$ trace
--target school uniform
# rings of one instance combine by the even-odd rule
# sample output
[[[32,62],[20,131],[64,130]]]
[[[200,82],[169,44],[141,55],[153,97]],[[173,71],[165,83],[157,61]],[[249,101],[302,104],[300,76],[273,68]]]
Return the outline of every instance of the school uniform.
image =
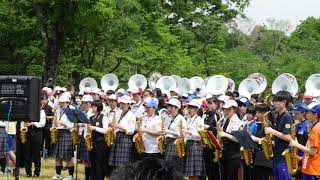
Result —
[[[185,136],[186,148],[184,166],[184,176],[205,176],[206,174],[205,169],[205,165],[203,153],[203,149],[200,143],[201,139],[201,137],[197,131],[204,130],[204,121],[200,116],[196,115],[192,117],[187,117],[186,124],[186,129],[192,132],[192,134],[186,134]]]
[[[51,133],[50,128],[52,127],[52,123],[53,119],[50,119],[46,118],[46,122],[44,127],[43,128],[43,142],[45,149],[45,153],[48,153],[45,155],[51,156],[52,154],[52,150],[51,137]],[[49,105],[45,105],[43,109],[47,117],[48,116],[54,116],[53,108]]]
[[[152,157],[157,158],[161,158],[160,150],[159,149],[157,140],[157,136],[153,136],[147,133],[142,133],[142,137],[145,149],[145,151],[143,157],[143,158]],[[155,131],[161,131],[161,126],[162,122],[161,118],[157,115],[154,115],[150,117],[145,115],[142,121],[142,126],[143,128]]]
[[[34,162],[34,173],[35,177],[40,175],[41,163],[41,155],[40,153],[42,149],[43,135],[43,127],[45,126],[46,122],[46,115],[44,110],[43,108],[40,112],[40,120],[39,122],[35,122],[34,125],[30,125],[30,126],[26,128],[28,129],[27,136],[27,141],[23,144],[22,145],[23,150],[24,162],[26,173],[29,176],[33,175],[32,174],[32,170],[31,172],[32,166],[32,162]],[[21,127],[24,127],[25,122],[21,122]]]
[[[274,147],[273,169],[274,180],[291,180],[291,175],[289,174],[286,162],[284,156],[282,155],[283,151],[289,148],[289,142],[276,137],[274,137],[275,146]],[[277,113],[275,124],[275,130],[276,130],[284,134],[291,134],[291,130],[293,122],[293,118],[289,112],[286,111],[281,114]]]
[[[174,141],[179,137],[170,134],[166,134],[166,147],[164,156],[164,160],[170,163],[174,163],[182,169],[184,160],[179,158],[177,151],[176,146],[174,143]],[[180,114],[179,114],[175,117],[171,117],[170,115],[170,121],[166,127],[167,129],[175,132],[179,134],[180,134],[181,123],[182,121],[182,127],[186,127],[186,119]]]
[[[214,162],[214,155],[215,149],[210,149],[205,147],[203,150],[204,154],[204,156],[206,171],[208,178],[208,180],[220,180],[219,171],[219,164],[218,162]],[[204,124],[209,125],[209,128],[206,130],[212,131],[215,136],[217,135],[217,131],[216,126],[217,122],[220,118],[221,116],[219,113],[215,112],[207,112],[204,119]]]
[[[109,150],[107,148],[105,141],[104,135],[106,134],[109,122],[108,118],[104,115],[100,113],[100,114],[92,116],[91,116],[90,120],[90,124],[93,126],[97,126],[92,130],[92,143],[93,147],[91,151],[89,151],[90,155],[91,171],[91,179],[98,180],[103,180],[104,178],[107,174],[107,166]]]
[[[312,126],[311,122],[310,124],[306,119],[297,124],[295,130],[297,139],[300,144],[305,145],[306,145],[308,137],[309,131],[311,130]],[[299,150],[298,153],[299,157],[302,157],[304,153],[302,152],[304,151]]]
[[[133,160],[133,143],[132,139],[136,124],[136,116],[129,110],[126,112],[118,111],[116,114],[116,120],[119,124],[119,125],[123,126],[126,130],[125,132],[119,129],[115,129],[115,143],[110,150],[109,165],[117,167],[120,166],[124,166],[132,162]]]
[[[142,115],[145,111],[145,109],[143,105],[143,101],[139,101],[141,102],[138,102],[132,105],[131,108],[132,113],[137,117],[140,115]]]
[[[58,159],[62,159],[67,160],[71,159],[74,155],[73,148],[72,139],[70,131],[73,128],[74,124],[70,121],[69,120],[67,116],[62,110],[58,110],[58,114],[57,112],[58,117],[58,121],[61,121],[66,123],[66,127],[60,124],[57,126],[58,132],[57,141],[53,146],[53,157],[57,158]]]
[[[6,131],[6,122],[4,121],[0,121],[0,160],[1,172],[5,173],[6,163],[6,157],[9,150],[8,139],[8,135]]]
[[[89,152],[85,144],[84,133],[85,135],[86,129],[86,125],[82,123],[80,123],[79,126],[79,140],[77,150],[77,159],[82,160],[89,160]],[[85,112],[89,120],[94,114],[91,108],[89,110]]]
[[[226,138],[223,138],[223,148],[222,157],[220,161],[221,165],[221,172],[222,180],[233,180],[231,179],[237,180],[238,174],[238,170],[241,164],[240,147],[239,143],[238,143]],[[240,120],[236,114],[235,114],[229,119],[230,118],[224,119],[224,120],[222,124],[223,131],[227,133],[232,134],[233,131],[238,131],[241,125],[242,125],[242,121]]]
[[[317,154],[313,156],[306,153],[304,153],[304,156],[302,160],[302,180],[319,180],[320,178],[320,123],[318,122],[316,122],[313,126],[309,134],[309,136],[306,145],[307,148],[317,148]]]

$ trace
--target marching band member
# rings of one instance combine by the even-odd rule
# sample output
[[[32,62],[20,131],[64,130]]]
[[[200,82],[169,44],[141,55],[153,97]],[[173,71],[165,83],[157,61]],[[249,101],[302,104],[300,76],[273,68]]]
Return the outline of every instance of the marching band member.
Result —
[[[220,160],[221,166],[221,171],[222,179],[225,180],[230,180],[234,179],[236,180],[238,175],[238,169],[240,168],[241,162],[240,150],[240,146],[237,139],[233,136],[231,135],[233,131],[238,131],[240,127],[242,124],[242,122],[238,117],[236,113],[237,111],[238,105],[235,100],[227,100],[225,104],[224,104],[222,108],[223,108],[225,118],[223,122],[222,123],[222,130],[219,134],[223,139],[223,153],[221,161]]]
[[[181,124],[183,130],[186,126],[186,121],[184,117],[180,114],[179,115],[179,111],[181,107],[181,103],[178,99],[174,98],[171,98],[167,104],[168,112],[169,112],[171,116],[171,120],[168,125],[164,131],[166,135],[166,148],[164,156],[164,160],[168,162],[171,162],[177,164],[182,170],[183,164],[183,160],[179,158],[178,154],[177,153],[176,145],[174,143],[176,139],[180,136],[180,134]]]
[[[221,114],[217,112],[219,108],[220,104],[219,100],[215,97],[211,97],[206,100],[207,102],[207,107],[208,109],[204,120],[205,126],[204,124],[204,129],[207,130],[212,131],[215,136],[217,135],[216,122],[221,118]],[[214,156],[214,150],[208,148],[204,148],[204,156],[206,171],[208,178],[208,180],[220,180],[219,171],[219,166],[218,162],[213,162]]]
[[[87,125],[92,138],[92,150],[90,151],[91,173],[91,178],[89,179],[98,180],[103,180],[106,175],[107,171],[108,152],[107,149],[104,136],[106,134],[109,122],[108,118],[104,115],[101,113],[103,109],[102,101],[96,100],[92,103],[91,107],[94,114],[94,115],[90,117],[90,124]]]
[[[77,159],[78,159],[84,164],[85,168],[85,176],[86,180],[89,180],[90,178],[91,171],[89,157],[89,153],[86,147],[85,142],[84,136],[83,136],[86,130],[85,126],[86,125],[81,123],[79,126],[79,141],[78,146]],[[90,95],[84,95],[81,100],[81,108],[86,114],[88,118],[88,119],[94,115],[93,111],[91,108],[91,104],[93,100],[92,96]]]
[[[44,152],[44,157],[47,158],[47,157],[52,155],[51,134],[50,129],[52,126],[52,122],[54,114],[53,111],[53,106],[52,106],[49,104],[50,100],[50,96],[48,95],[48,99],[44,100],[44,99],[42,100],[44,105],[43,108],[44,111],[46,116],[46,122],[44,127],[43,128],[43,143],[45,147]],[[47,91],[47,95],[48,93],[49,95],[49,91]]]
[[[144,116],[143,117],[142,125],[138,131],[142,134],[143,141],[145,149],[145,152],[142,158],[152,157],[157,158],[161,158],[161,156],[158,145],[157,138],[157,137],[161,135],[161,127],[162,121],[161,119],[156,113],[158,106],[158,104],[156,100],[152,98],[151,98],[144,103],[146,115]]]
[[[114,128],[116,133],[115,138],[115,143],[112,147],[110,151],[109,164],[110,165],[114,167],[120,167],[130,163],[133,161],[133,145],[132,136],[134,132],[136,124],[136,118],[134,114],[130,111],[130,107],[131,99],[129,96],[125,95],[120,98],[119,99],[121,112],[120,110],[116,115],[116,122],[112,123],[111,124],[111,128]]]
[[[117,112],[118,110],[119,112],[119,108],[117,106],[118,102],[118,98],[117,95],[113,94],[109,95],[107,100],[109,107],[107,113],[106,111],[106,115],[111,123],[111,120],[112,122],[113,117]]]
[[[144,110],[144,108],[142,99],[141,95],[142,97],[143,90],[141,88],[137,88],[139,89],[136,89],[131,92],[133,99],[135,103],[131,106],[131,110],[137,118],[137,116],[143,114]]]
[[[248,99],[245,97],[240,97],[236,99],[237,104],[238,102],[239,115],[240,121],[241,119],[244,123],[245,122],[247,118],[246,115],[247,108],[249,108],[249,104],[250,104]]]
[[[35,178],[40,176],[41,162],[41,155],[40,153],[42,149],[43,135],[43,129],[41,129],[45,126],[46,122],[46,115],[44,109],[45,106],[48,98],[46,94],[42,94],[41,101],[40,121],[38,122],[32,122],[28,123],[24,122],[21,122],[21,127],[27,127],[27,138],[26,142],[22,145],[23,149],[23,152],[25,169],[27,177],[31,177],[32,175],[32,162],[34,162],[34,174]]]
[[[188,104],[188,115],[186,125],[186,129],[182,129],[180,133],[184,135],[186,142],[186,147],[184,169],[184,175],[189,177],[190,180],[196,180],[200,178],[201,176],[205,176],[205,165],[203,153],[203,150],[200,144],[201,137],[200,136],[198,132],[198,131],[203,130],[204,130],[204,120],[197,114],[200,108],[201,108],[201,104],[199,100],[195,99],[192,99]]]
[[[319,121],[320,113],[320,105],[315,105],[315,106],[308,110],[306,114],[308,121],[312,123],[313,126],[309,134],[306,146],[305,146],[301,144],[296,140],[291,140],[290,142],[290,146],[296,147],[304,152],[304,156],[302,162],[302,179],[305,180],[319,180],[320,178],[320,125]]]
[[[55,157],[56,169],[56,175],[51,178],[54,179],[62,179],[61,175],[62,165],[63,160],[67,162],[67,166],[69,173],[69,177],[63,179],[66,180],[72,180],[73,178],[74,169],[73,152],[73,148],[71,135],[70,131],[73,127],[73,123],[69,120],[67,116],[62,110],[62,108],[68,108],[69,106],[70,98],[64,95],[63,95],[59,97],[59,102],[60,110],[58,110],[58,127],[57,125],[58,133],[57,141],[54,145],[53,150],[53,156]]]
[[[257,126],[256,135],[251,135],[252,140],[256,142],[258,145],[258,150],[255,151],[255,155],[253,171],[253,179],[269,180],[272,175],[273,175],[272,168],[272,162],[271,160],[267,160],[265,156],[261,146],[259,143],[261,140],[261,138],[265,137],[264,128],[262,123],[264,114],[270,111],[270,107],[266,104],[262,103],[264,104],[258,104],[255,106],[256,112],[256,122]],[[268,123],[270,128],[272,125],[270,121]]]
[[[270,127],[266,127],[265,129],[265,133],[267,134],[271,134],[275,136],[274,156],[273,159],[273,169],[274,179],[277,180],[289,180],[291,179],[291,175],[289,174],[286,162],[283,156],[282,155],[283,151],[287,149],[291,138],[291,128],[293,123],[293,119],[291,115],[287,110],[286,108],[289,104],[291,100],[291,96],[289,92],[285,91],[279,91],[273,96],[275,111],[276,111],[275,130]]]
[[[6,167],[6,160],[9,149],[8,143],[7,138],[8,140],[8,135],[6,131],[6,122],[4,121],[0,121],[0,164],[1,168],[0,175],[3,175],[5,173]]]

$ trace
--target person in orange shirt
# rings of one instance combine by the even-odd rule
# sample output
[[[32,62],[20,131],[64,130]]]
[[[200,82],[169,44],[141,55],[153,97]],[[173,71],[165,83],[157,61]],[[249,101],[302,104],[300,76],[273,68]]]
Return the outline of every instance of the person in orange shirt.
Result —
[[[319,180],[320,178],[320,125],[319,121],[320,115],[320,105],[316,105],[308,109],[306,116],[307,120],[313,124],[312,128],[309,134],[306,146],[299,144],[297,140],[291,140],[290,142],[290,146],[295,147],[296,147],[304,152],[304,156],[302,160],[302,180]]]

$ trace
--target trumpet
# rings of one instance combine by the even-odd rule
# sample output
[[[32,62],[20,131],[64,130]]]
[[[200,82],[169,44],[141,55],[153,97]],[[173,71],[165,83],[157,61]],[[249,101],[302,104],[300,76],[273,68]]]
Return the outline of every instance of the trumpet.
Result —
[[[87,124],[86,133],[84,138],[85,140],[85,144],[88,151],[91,151],[93,149],[92,134],[91,125],[89,124]]]
[[[273,156],[273,151],[272,136],[270,134],[266,134],[261,140],[262,149],[267,160],[270,160]],[[268,120],[267,116],[269,115],[270,111],[268,112],[263,115],[263,119],[262,121],[263,127],[269,127]]]
[[[223,143],[222,138],[219,134],[219,132],[222,132],[221,121],[224,119],[222,118],[217,122],[216,126],[218,134],[217,135],[217,140],[219,144],[221,147],[221,149],[215,149],[214,154],[214,162],[218,162],[219,160],[222,156],[222,151]]]
[[[114,128],[109,128],[106,133],[105,137],[105,141],[108,147],[111,147],[114,143],[115,136],[114,132]],[[114,113],[112,121],[112,123],[115,123],[116,121],[116,114]]]
[[[78,127],[79,127],[78,123],[75,123],[73,128],[70,130],[72,139],[73,146],[74,145],[78,144],[79,138]]]
[[[27,142],[27,135],[28,129],[26,125],[26,122],[24,122],[24,127],[23,127],[20,129],[21,143],[24,144]]]
[[[290,148],[292,149],[287,149],[281,154],[285,157],[286,165],[287,163],[289,173],[293,175],[296,174],[299,168],[298,166],[299,162],[298,149],[295,147]],[[295,139],[296,135],[295,134],[295,126],[292,126],[291,131],[291,135],[292,139]]]
[[[133,140],[133,141],[135,144],[136,152],[137,150],[138,154],[140,154],[144,153],[145,149],[143,139],[142,134],[138,132],[138,133],[134,135]],[[137,126],[139,130],[142,125],[142,119],[140,116],[137,121]]]
[[[57,114],[57,110],[55,110],[54,113],[53,123],[51,129],[50,127],[51,135],[51,143],[54,144],[57,142],[58,131],[57,127],[58,123]]]
[[[184,137],[182,133],[180,136],[180,137],[177,138],[174,142],[174,143],[176,146],[176,150],[178,155],[180,159],[183,159],[185,155],[185,148]],[[183,122],[181,119],[180,124],[180,128],[179,126],[180,132],[183,128]]]
[[[163,155],[165,151],[165,135],[163,134],[157,138],[158,145],[160,152],[161,155]],[[164,121],[165,120],[161,119],[162,120],[161,125],[161,130],[163,133],[164,129]]]

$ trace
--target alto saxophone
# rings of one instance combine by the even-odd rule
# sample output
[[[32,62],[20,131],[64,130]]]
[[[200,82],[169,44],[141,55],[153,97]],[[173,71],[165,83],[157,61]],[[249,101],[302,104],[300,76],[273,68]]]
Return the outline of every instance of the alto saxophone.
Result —
[[[54,115],[52,127],[50,128],[51,134],[51,143],[54,144],[57,142],[58,131],[57,127],[58,123],[57,114],[57,110],[54,110]]]
[[[28,129],[26,125],[26,122],[24,122],[24,127],[21,127],[20,132],[21,139],[21,143],[24,144],[27,142],[27,135]]]
[[[244,160],[246,165],[249,167],[251,167],[253,163],[253,156],[254,150],[249,148],[250,149],[247,149],[242,146],[241,145],[240,151],[241,155]],[[250,128],[249,124],[247,124],[247,128],[246,129],[247,133],[251,136]]]
[[[299,168],[298,165],[299,164],[298,149],[295,147],[291,147],[290,149],[286,149],[282,154],[285,158],[286,163],[288,168],[289,173],[293,175],[296,174]],[[296,135],[295,134],[295,126],[292,126],[291,131],[291,138],[294,139],[295,139]]]
[[[93,148],[92,135],[92,131],[90,127],[92,125],[88,124],[87,125],[85,136],[84,138],[85,140],[85,144],[88,151],[91,151]]]
[[[272,136],[270,134],[266,134],[261,140],[262,149],[267,160],[270,160],[273,156],[273,151]],[[264,128],[267,127],[269,127],[268,120],[267,116],[269,115],[270,111],[266,113],[263,116],[262,124]]]
[[[114,128],[108,128],[108,129],[105,136],[105,141],[108,147],[110,147],[114,144],[115,134],[114,132]],[[116,121],[116,114],[114,113],[112,121],[112,123],[115,123]]]
[[[138,154],[140,154],[144,153],[145,149],[143,139],[142,134],[138,132],[138,133],[135,134],[133,138],[133,142],[135,143],[135,148]],[[140,116],[137,121],[137,125],[138,129],[140,129],[142,125],[142,119]]]
[[[179,158],[182,159],[184,158],[185,154],[185,148],[184,137],[181,133],[180,137],[177,138],[174,142],[174,143],[176,146],[176,150]],[[179,130],[181,131],[183,128],[183,122],[182,120],[180,121]]]
[[[157,138],[158,145],[160,152],[161,155],[163,155],[165,151],[165,135],[163,134]],[[161,119],[162,120],[161,125],[161,131],[165,130],[164,129],[164,121],[165,120]]]
[[[79,135],[78,128],[79,127],[78,123],[75,123],[73,128],[70,130],[72,139],[73,146],[74,145],[78,144],[79,139]]]
[[[218,162],[219,160],[222,156],[222,152],[223,142],[222,138],[219,134],[219,132],[222,132],[221,121],[224,119],[222,118],[217,122],[216,126],[218,134],[217,135],[217,141],[221,147],[221,149],[215,149],[214,154],[214,162]]]

